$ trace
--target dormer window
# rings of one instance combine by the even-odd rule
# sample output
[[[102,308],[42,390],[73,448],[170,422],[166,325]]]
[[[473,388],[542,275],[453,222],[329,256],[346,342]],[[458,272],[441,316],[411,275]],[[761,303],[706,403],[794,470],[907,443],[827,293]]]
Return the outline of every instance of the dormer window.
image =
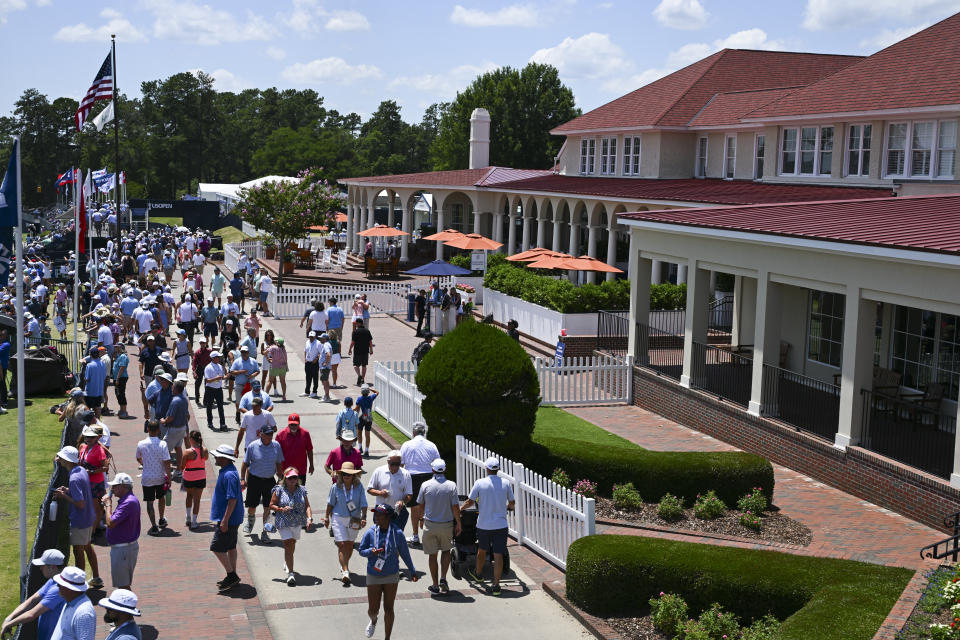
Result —
[[[639,175],[640,171],[641,139],[639,136],[625,136],[623,143],[623,175]]]
[[[908,122],[890,123],[887,128],[884,173],[885,177],[912,178],[924,179],[943,178],[950,179],[954,177],[954,170],[957,136],[957,120]]]
[[[787,128],[783,129],[780,164],[780,175],[830,175],[832,168],[832,162],[834,127],[830,126],[815,127]]]
[[[581,138],[580,171],[580,175],[591,175],[594,173],[596,146],[596,139],[592,138]]]

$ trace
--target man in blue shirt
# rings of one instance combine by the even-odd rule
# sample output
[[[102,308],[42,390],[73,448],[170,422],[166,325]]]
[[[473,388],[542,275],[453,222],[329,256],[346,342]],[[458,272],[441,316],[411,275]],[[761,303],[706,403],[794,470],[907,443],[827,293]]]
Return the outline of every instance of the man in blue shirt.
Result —
[[[8,401],[8,394],[6,380],[9,364],[11,347],[8,329],[0,329],[0,415],[7,414],[6,406]]]
[[[359,416],[358,422],[359,426],[363,431],[358,433],[358,445],[364,455],[369,456],[369,450],[372,426],[373,422],[372,417],[372,408],[374,400],[378,397],[378,392],[368,383],[364,383],[361,388],[361,396],[357,398],[356,405]],[[362,446],[364,435],[365,436],[366,448]]]
[[[238,407],[242,414],[252,410],[252,405],[253,399],[259,397],[262,401],[262,409],[265,411],[272,411],[274,407],[274,403],[270,395],[263,393],[261,383],[259,379],[254,378],[250,380],[251,390],[242,396]]]
[[[229,374],[234,380],[234,401],[237,407],[236,414],[236,420],[239,424],[240,418],[239,404],[244,394],[244,388],[251,377],[256,375],[259,371],[259,365],[256,360],[250,357],[250,350],[247,344],[240,347],[240,357],[235,360],[231,366]]]
[[[133,314],[139,306],[139,300],[135,297],[132,289],[127,288],[125,297],[120,301],[120,306],[124,336],[128,344],[132,344],[132,337],[134,332],[133,321]]]
[[[332,334],[338,342],[342,340],[342,332],[344,320],[344,312],[337,304],[337,298],[331,297],[328,302],[330,304],[326,310],[327,318],[327,330],[328,334]]]
[[[94,501],[89,472],[79,464],[79,453],[74,446],[65,446],[58,453],[54,461],[69,472],[68,486],[62,486],[56,489],[54,497],[70,504],[69,515],[69,544],[72,546],[76,567],[85,571],[86,560],[89,560],[93,577],[89,583],[95,588],[102,588],[103,582],[99,575],[99,564],[92,542],[92,534],[96,519]]]
[[[86,365],[84,373],[84,386],[85,404],[94,411],[98,419],[101,417],[101,406],[105,389],[106,373],[106,368],[104,364],[100,359],[101,353],[98,347],[91,347],[88,354],[89,360]]]
[[[216,526],[210,548],[226,571],[226,577],[217,583],[218,588],[223,593],[242,581],[236,573],[238,528],[243,521],[243,511],[239,504],[242,497],[242,489],[239,474],[234,464],[235,460],[234,449],[228,445],[221,445],[210,452],[214,458],[215,464],[220,469],[212,500],[210,517]]]
[[[233,301],[239,306],[241,314],[244,310],[244,282],[241,274],[238,270],[234,275],[233,279],[229,283],[231,293],[233,297]]]
[[[250,533],[253,527],[257,505],[263,505],[262,519],[265,526],[270,513],[269,508],[273,488],[276,484],[276,477],[282,477],[284,456],[280,444],[274,441],[275,426],[267,424],[261,427],[259,440],[251,442],[245,451],[244,460],[241,469],[241,486],[246,489],[245,505],[247,509],[247,520],[243,533]],[[269,541],[265,527],[261,534],[261,541],[265,543]]]
[[[165,415],[161,420],[161,438],[166,444],[171,454],[171,465],[174,453],[178,462],[181,458],[184,444],[187,436],[189,419],[189,401],[184,393],[185,383],[178,380],[172,385],[172,397]],[[180,471],[174,471],[174,479],[179,479]]]
[[[59,585],[51,578],[60,572],[65,563],[65,555],[57,549],[53,548],[45,550],[40,557],[32,560],[31,564],[40,568],[43,577],[47,579],[46,583],[36,592],[25,600],[4,619],[0,632],[0,637],[6,637],[17,626],[37,620],[37,640],[50,639],[63,607],[64,601],[59,592]]]

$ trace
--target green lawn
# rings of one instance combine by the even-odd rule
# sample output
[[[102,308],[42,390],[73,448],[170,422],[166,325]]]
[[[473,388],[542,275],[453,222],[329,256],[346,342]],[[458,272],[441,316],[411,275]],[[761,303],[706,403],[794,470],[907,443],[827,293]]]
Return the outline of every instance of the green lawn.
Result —
[[[213,235],[222,237],[224,244],[239,242],[252,238],[235,227],[231,226],[227,226],[214,231]]]
[[[157,216],[151,215],[149,219],[150,224],[163,225],[169,225],[174,227],[182,225],[182,217],[178,216]]]
[[[19,515],[17,432],[16,406],[12,406],[8,414],[0,417],[0,485],[6,489],[0,492],[0,586],[0,610],[6,614],[19,603]],[[48,411],[51,405],[60,402],[63,398],[36,397],[31,399],[33,404],[25,409],[27,429],[26,447],[27,467],[27,520],[28,548],[32,545],[40,506],[45,494],[53,468],[52,460],[59,448],[63,425]]]

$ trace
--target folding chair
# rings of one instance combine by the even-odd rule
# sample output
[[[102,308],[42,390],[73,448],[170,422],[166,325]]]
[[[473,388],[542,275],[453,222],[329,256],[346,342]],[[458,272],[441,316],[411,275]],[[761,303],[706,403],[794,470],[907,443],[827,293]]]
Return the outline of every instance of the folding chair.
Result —
[[[337,273],[347,274],[347,254],[345,250],[341,250],[338,254]]]
[[[328,271],[333,272],[332,251],[329,249],[323,249],[322,256],[322,261],[320,267],[320,272]]]

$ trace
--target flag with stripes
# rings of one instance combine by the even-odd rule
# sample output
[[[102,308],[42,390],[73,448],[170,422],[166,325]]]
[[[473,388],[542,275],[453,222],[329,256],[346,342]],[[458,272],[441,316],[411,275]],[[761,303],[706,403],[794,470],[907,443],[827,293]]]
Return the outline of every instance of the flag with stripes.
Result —
[[[65,173],[60,175],[57,181],[56,186],[62,186],[71,183],[76,182],[73,174],[73,170],[72,168]]]
[[[112,67],[111,54],[108,53],[92,84],[83,98],[75,115],[75,122],[78,131],[82,130],[85,121],[94,103],[99,100],[108,100],[113,98],[113,71]]]

